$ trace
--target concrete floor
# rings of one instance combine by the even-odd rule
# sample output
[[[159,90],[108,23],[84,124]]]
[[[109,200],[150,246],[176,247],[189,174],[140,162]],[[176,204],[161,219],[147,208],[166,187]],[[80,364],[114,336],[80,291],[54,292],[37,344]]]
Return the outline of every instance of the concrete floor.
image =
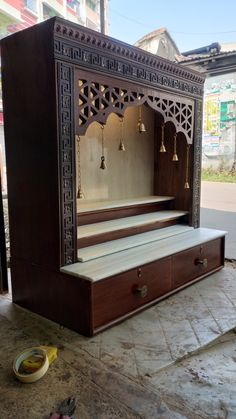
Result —
[[[233,331],[236,325],[236,266],[234,262],[219,272],[193,285],[117,326],[110,329],[93,338],[84,338],[76,333],[16,306],[12,303],[9,295],[0,297],[0,328],[1,332],[0,355],[0,419],[46,419],[59,401],[72,395],[76,396],[77,404],[75,419],[150,418],[171,419],[224,418],[231,419],[236,418],[236,336]],[[58,347],[58,358],[50,367],[46,375],[35,384],[21,384],[12,375],[12,362],[16,354],[29,347],[40,344],[54,345]]]

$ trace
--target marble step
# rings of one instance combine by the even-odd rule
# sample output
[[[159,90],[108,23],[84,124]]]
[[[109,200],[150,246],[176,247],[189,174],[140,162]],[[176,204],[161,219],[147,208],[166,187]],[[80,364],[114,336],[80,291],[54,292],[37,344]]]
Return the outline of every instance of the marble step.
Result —
[[[159,211],[172,209],[173,207],[174,197],[168,196],[148,196],[146,197],[133,198],[131,199],[94,201],[84,200],[77,200],[77,225],[79,226],[111,220],[139,215]]]
[[[79,278],[83,278],[88,281],[95,282],[118,274],[137,267],[163,258],[188,249],[214,239],[225,236],[226,232],[217,230],[202,228],[198,228],[185,232],[181,234],[166,238],[162,240],[149,243],[144,245],[129,249],[82,263],[80,262],[62,267],[61,271]]]
[[[160,228],[167,227],[171,225],[179,223],[189,212],[174,210],[165,210],[163,211],[154,212],[128,217],[115,219],[113,220],[79,226],[77,229],[77,238],[78,248],[84,247],[129,236]]]
[[[171,196],[148,196],[142,197],[129,199],[115,200],[103,200],[99,201],[95,200],[85,200],[77,199],[77,213],[82,214],[88,212],[94,212],[113,209],[118,208],[137,206],[141,205],[157,203],[171,201],[175,198]]]
[[[192,230],[194,228],[189,226],[179,224],[176,225],[135,235],[99,244],[93,246],[89,246],[78,250],[78,259],[80,262],[84,262],[121,251],[142,245],[156,241],[160,240]]]

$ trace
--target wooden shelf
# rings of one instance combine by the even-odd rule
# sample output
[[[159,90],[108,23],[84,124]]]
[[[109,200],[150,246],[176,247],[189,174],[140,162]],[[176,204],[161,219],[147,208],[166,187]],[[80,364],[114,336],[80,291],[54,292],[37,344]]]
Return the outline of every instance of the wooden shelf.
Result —
[[[93,282],[99,281],[105,278],[127,271],[140,265],[141,264],[146,264],[153,261],[158,260],[185,250],[209,241],[225,236],[226,232],[224,231],[213,230],[204,228],[198,228],[173,237],[166,238],[157,242],[154,242],[123,251],[83,263],[79,262],[71,265],[62,267],[61,272],[76,276],[87,280]]]
[[[134,235],[175,224],[184,220],[183,219],[189,213],[186,211],[182,211],[171,210],[167,211],[161,211],[149,213],[107,221],[91,224],[81,226],[77,228],[77,238],[78,248],[113,240],[129,236]]]
[[[156,203],[169,201],[174,200],[174,197],[168,196],[149,196],[143,197],[128,199],[116,200],[104,200],[100,201],[94,200],[85,200],[77,199],[77,213],[80,214],[87,212],[94,212],[117,208],[128,207],[147,204],[150,203]]]
[[[78,259],[80,262],[84,262],[104,256],[142,245],[156,241],[164,239],[168,237],[174,236],[194,229],[192,227],[184,225],[175,225],[169,227],[139,234],[134,236],[128,237],[87,247],[78,250]]]
[[[111,220],[139,215],[164,210],[173,209],[174,201],[174,197],[168,196],[145,196],[147,197],[142,197],[130,199],[102,201],[92,200],[94,201],[77,200],[77,224],[78,226]]]

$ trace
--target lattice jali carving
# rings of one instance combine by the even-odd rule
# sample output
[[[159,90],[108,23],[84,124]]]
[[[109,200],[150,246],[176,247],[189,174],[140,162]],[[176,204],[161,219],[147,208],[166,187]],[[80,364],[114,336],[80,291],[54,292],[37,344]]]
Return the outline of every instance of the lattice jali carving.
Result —
[[[170,121],[174,123],[177,132],[183,132],[185,135],[188,143],[192,143],[193,137],[193,127],[194,107],[194,103],[186,100],[182,102],[179,98],[173,101],[173,96],[169,97],[166,95],[160,93],[159,97],[149,96],[148,95],[147,102],[149,106],[161,113],[164,119],[164,123]]]
[[[151,95],[149,89],[140,89],[141,91],[134,91],[134,85],[131,90],[128,86],[120,87],[111,87],[106,83],[79,78],[77,81],[77,102],[76,111],[77,127],[80,129],[78,133],[83,134],[90,123],[96,120],[101,123],[105,123],[108,116],[113,112],[123,117],[125,109],[129,106],[137,106],[146,103],[152,108],[162,114],[165,123],[170,121],[174,123],[177,132],[182,131],[185,135],[188,143],[192,143],[193,133],[193,122],[194,104],[193,100],[180,98],[175,96],[162,93],[153,94],[153,89]]]

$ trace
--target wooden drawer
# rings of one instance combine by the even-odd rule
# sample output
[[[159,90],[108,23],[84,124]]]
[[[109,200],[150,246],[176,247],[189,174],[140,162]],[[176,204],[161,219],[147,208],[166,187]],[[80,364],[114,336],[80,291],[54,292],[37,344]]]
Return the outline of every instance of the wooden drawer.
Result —
[[[172,289],[176,288],[198,277],[203,276],[209,272],[223,265],[223,238],[217,239],[200,245],[174,255],[173,254],[172,261],[172,278],[173,284]]]
[[[93,284],[93,293],[92,297],[93,303],[93,327],[96,328],[125,315],[166,293],[171,290],[171,258],[169,257],[137,268]]]

